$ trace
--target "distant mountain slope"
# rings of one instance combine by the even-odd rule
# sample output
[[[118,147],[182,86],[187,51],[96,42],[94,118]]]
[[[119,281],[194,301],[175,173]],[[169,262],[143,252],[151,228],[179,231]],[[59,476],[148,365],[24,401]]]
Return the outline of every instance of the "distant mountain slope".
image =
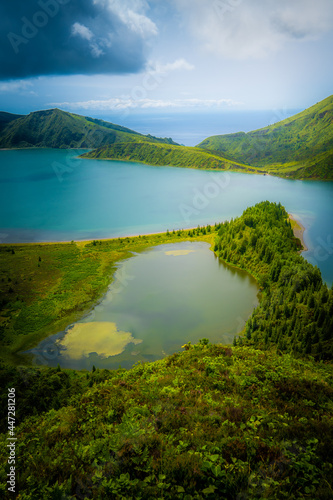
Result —
[[[270,126],[247,133],[241,132],[233,134],[213,136],[202,141],[197,147],[219,154],[228,156],[239,162],[266,169],[274,174],[299,178],[333,179],[333,95],[296,115]]]
[[[19,115],[6,112],[0,112],[0,132],[11,122],[23,116],[24,115]]]
[[[26,116],[14,115],[6,116],[6,113],[0,114],[0,121],[2,117],[4,125],[0,131],[0,148],[19,148],[36,147],[59,148],[94,148],[121,141],[122,142],[137,141],[139,137],[140,141],[160,142],[176,144],[170,139],[162,139],[143,135],[124,127],[100,120],[69,113],[58,109],[52,109],[48,110],[33,112]]]
[[[244,172],[261,172],[256,169],[241,164],[196,148],[166,144],[154,144],[142,141],[136,142],[118,143],[103,147],[82,155],[83,158],[94,159],[107,159],[133,161],[142,162],[150,165],[163,166],[172,166],[204,169],[237,170]]]

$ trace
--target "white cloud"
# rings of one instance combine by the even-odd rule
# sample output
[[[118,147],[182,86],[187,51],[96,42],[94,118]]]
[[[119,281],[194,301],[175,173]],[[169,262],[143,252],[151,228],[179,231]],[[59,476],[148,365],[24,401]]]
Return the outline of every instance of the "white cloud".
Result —
[[[78,102],[74,102],[50,103],[51,106],[56,106],[62,108],[94,110],[117,110],[140,109],[154,109],[169,108],[173,109],[177,108],[212,107],[226,107],[237,106],[243,103],[234,101],[230,99],[199,99],[195,98],[189,99],[168,99],[170,100],[144,98],[140,99],[136,99],[129,97],[122,97],[103,100],[93,100]]]
[[[89,28],[77,22],[73,24],[72,29],[72,34],[74,35],[78,35],[85,39],[89,41],[93,38],[94,35],[93,34]]]
[[[157,27],[154,22],[144,15],[143,14],[139,14],[131,10],[119,13],[120,17],[125,24],[134,32],[138,34],[145,39],[148,36],[157,35],[158,31]]]
[[[148,67],[150,72],[161,74],[167,74],[174,71],[182,70],[191,71],[189,70],[194,70],[195,68],[192,64],[188,63],[185,59],[181,58],[182,59],[178,59],[171,63],[162,64],[157,62],[156,63],[152,62],[149,62]]]
[[[31,94],[35,94],[33,91],[29,90],[33,85],[31,81],[25,80],[16,80],[14,81],[0,82],[0,92],[12,92],[19,93],[17,92],[25,93],[29,92]]]
[[[94,40],[96,38],[93,32],[89,28],[82,24],[75,22],[72,27],[72,35],[79,36],[83,39],[88,41],[91,54],[94,58],[97,58],[104,54],[102,46],[110,46],[110,42],[105,39],[99,39],[98,41]]]
[[[104,52],[99,46],[97,43],[94,42],[90,44],[91,53],[93,56],[93,57],[97,58],[104,54]]]
[[[206,49],[226,57],[240,59],[265,57],[273,51],[279,50],[286,42],[311,40],[318,38],[325,32],[332,30],[333,26],[333,4],[332,0],[269,0],[173,0],[175,6],[182,12],[185,22],[189,23],[194,35],[203,41]]]
[[[146,14],[146,12],[149,8],[147,2],[139,0],[108,0],[109,9],[120,18],[123,23],[133,32],[139,35],[143,38],[147,38],[158,34],[158,29],[156,25]],[[97,0],[95,1],[105,3],[105,0]]]

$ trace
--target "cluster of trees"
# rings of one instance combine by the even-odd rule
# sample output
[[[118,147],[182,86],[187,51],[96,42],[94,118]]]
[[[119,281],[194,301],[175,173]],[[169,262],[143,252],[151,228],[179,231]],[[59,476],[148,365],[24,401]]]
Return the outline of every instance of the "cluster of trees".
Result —
[[[194,237],[202,235],[206,235],[210,233],[215,229],[221,226],[217,224],[216,223],[213,229],[212,226],[208,224],[207,226],[202,226],[198,225],[197,228],[189,229],[191,230],[186,230],[180,229],[176,231],[174,229],[171,234],[168,229],[166,235],[168,236],[175,235],[184,237],[188,236],[190,237]]]
[[[265,348],[275,345],[282,351],[292,352],[296,354],[310,354],[316,358],[323,359],[332,358],[333,352],[332,340],[333,334],[333,292],[322,280],[320,270],[309,263],[298,253],[301,247],[300,241],[294,236],[286,211],[281,205],[268,202],[262,202],[252,207],[248,208],[240,218],[221,224],[215,246],[215,252],[224,260],[247,270],[256,277],[261,288],[261,298],[259,306],[255,309],[246,326],[246,336],[256,347]]]

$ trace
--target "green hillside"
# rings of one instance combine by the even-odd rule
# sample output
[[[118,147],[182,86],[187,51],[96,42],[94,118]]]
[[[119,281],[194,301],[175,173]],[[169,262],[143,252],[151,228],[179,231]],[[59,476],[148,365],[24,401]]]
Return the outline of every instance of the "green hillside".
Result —
[[[54,148],[95,148],[106,144],[110,144],[121,141],[125,142],[138,140],[154,142],[163,142],[175,144],[171,139],[163,139],[150,136],[146,136],[132,130],[105,121],[82,116],[56,109],[33,112],[26,116],[23,116],[3,114],[3,118],[7,120],[2,129],[0,127],[0,148],[24,148],[31,147]]]
[[[82,372],[52,369],[11,369],[1,365],[2,409],[7,409],[8,379],[16,389],[17,417],[15,452],[16,487],[19,497],[7,492],[8,429],[4,428],[0,437],[0,490],[4,499],[17,498],[28,500],[112,499],[117,500],[212,500],[217,499],[330,500],[332,491],[333,430],[332,421],[332,364],[322,364],[244,347],[228,347],[206,344],[205,339],[200,343],[160,361],[137,366],[130,370]],[[2,423],[6,422],[7,414],[3,412]]]
[[[25,115],[20,115],[4,112],[0,112],[0,132],[11,122],[21,117]]]
[[[270,126],[247,133],[241,132],[233,134],[213,136],[202,141],[197,147],[222,155],[226,154],[239,162],[262,168],[274,174],[287,177],[300,178],[333,179],[333,95],[296,115]]]
[[[141,162],[151,165],[162,166],[168,166],[209,169],[229,170],[247,172],[263,172],[263,171],[237,162],[231,161],[218,155],[213,154],[193,147],[178,146],[163,144],[154,144],[146,142],[140,142],[122,143],[118,143],[103,147],[82,155],[83,158],[92,159],[107,159],[132,161]]]
[[[300,243],[294,235],[286,211],[280,204],[263,202],[245,210],[241,217],[211,227],[140,237],[67,244],[0,245],[2,264],[2,286],[6,291],[1,320],[8,327],[1,340],[8,346],[12,324],[19,334],[30,335],[34,323],[40,327],[57,321],[59,312],[79,311],[106,286],[113,261],[147,245],[196,238],[215,239],[215,252],[220,258],[252,273],[261,285],[260,303],[247,323],[244,336],[237,338],[232,346],[211,344],[206,337],[193,346],[189,341],[183,350],[156,362],[136,365],[132,369],[79,371],[56,368],[12,366],[0,362],[0,493],[6,500],[15,497],[8,490],[9,465],[8,430],[8,394],[14,387],[16,410],[14,432],[16,439],[14,448],[16,496],[25,500],[102,499],[129,500],[172,499],[189,500],[239,499],[256,500],[327,500],[332,498],[333,480],[333,372],[332,368],[333,342],[333,291],[323,284],[319,270],[299,255]],[[29,278],[21,271],[27,267]]]

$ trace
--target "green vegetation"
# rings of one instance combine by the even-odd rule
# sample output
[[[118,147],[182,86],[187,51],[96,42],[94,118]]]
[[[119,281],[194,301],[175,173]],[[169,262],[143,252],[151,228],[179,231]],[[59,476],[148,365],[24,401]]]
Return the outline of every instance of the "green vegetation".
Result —
[[[253,274],[261,286],[260,303],[248,321],[244,333],[231,346],[213,345],[205,338],[195,345],[187,343],[183,351],[152,363],[139,364],[128,370],[102,370],[93,368],[92,372],[17,366],[0,362],[1,401],[0,410],[0,491],[5,498],[13,497],[7,491],[8,457],[7,404],[8,388],[16,387],[16,487],[22,500],[75,499],[169,499],[198,500],[213,499],[328,500],[332,498],[333,482],[333,372],[332,368],[333,294],[322,282],[320,271],[306,262],[300,254],[301,243],[294,235],[285,209],[279,204],[263,202],[245,210],[240,218],[211,227],[141,237],[67,244],[1,246],[2,289],[7,302],[3,305],[2,320],[5,324],[4,337],[8,352],[15,352],[15,342],[11,343],[16,321],[23,314],[19,328],[24,327],[30,305],[35,304],[33,320],[44,334],[55,326],[53,312],[61,301],[64,317],[68,319],[67,306],[83,309],[92,300],[96,300],[109,278],[116,259],[127,257],[130,250],[139,250],[155,244],[194,238],[215,242],[214,250],[222,259]],[[28,338],[31,333],[27,326],[23,333]],[[43,300],[49,301],[45,314]]]
[[[3,366],[0,375],[3,383],[10,379],[16,390],[18,403],[16,436],[17,488],[23,500],[56,499],[168,499],[289,499],[330,499],[332,495],[332,395],[332,365],[296,359],[287,354],[279,355],[245,347],[230,348],[219,345],[210,345],[204,338],[198,345],[186,345],[187,350],[156,362],[137,366],[130,370],[107,371],[98,369],[90,373],[57,370],[25,369],[12,373]],[[5,432],[1,437],[0,488],[5,499],[8,450]],[[6,396],[1,407],[6,411]]]
[[[262,289],[260,304],[255,310],[246,325],[246,335],[253,345],[265,349],[275,345],[281,351],[291,352],[297,355],[310,354],[317,359],[333,359],[333,290],[328,288],[322,281],[320,270],[310,264],[297,252],[301,247],[300,241],[295,238],[286,211],[281,205],[268,202],[262,202],[245,210],[242,216],[234,221],[222,223],[215,246],[216,253],[224,260],[248,271],[256,277]]]
[[[196,148],[181,146],[177,146],[162,144],[153,144],[146,142],[141,142],[121,143],[121,142],[94,150],[81,156],[82,158],[95,159],[107,159],[133,161],[142,162],[150,165],[184,167],[206,169],[214,169],[225,170],[230,169],[235,171],[250,172],[264,172],[227,159]]]
[[[0,112],[0,132],[12,121],[22,117],[24,115],[20,115],[4,112]]]
[[[139,251],[154,245],[189,239],[199,239],[213,242],[214,234],[209,227],[194,230],[137,237],[74,243],[11,245],[0,245],[0,357],[15,364],[24,362],[17,353],[33,346],[46,336],[61,331],[72,322],[81,317],[105,292],[110,282],[117,261],[131,256],[133,251]]]
[[[53,148],[94,148],[117,142],[140,141],[158,142],[176,144],[170,139],[162,139],[151,136],[146,136],[132,130],[110,123],[104,121],[82,116],[57,109],[48,110],[33,112],[26,116],[14,115],[7,113],[0,113],[0,148],[26,148],[30,147]]]
[[[312,179],[333,180],[333,95],[296,115],[268,127],[247,133],[241,132],[233,134],[212,136],[201,142],[197,147],[210,151],[215,154],[225,155],[239,162],[263,169],[275,175],[300,179]]]

